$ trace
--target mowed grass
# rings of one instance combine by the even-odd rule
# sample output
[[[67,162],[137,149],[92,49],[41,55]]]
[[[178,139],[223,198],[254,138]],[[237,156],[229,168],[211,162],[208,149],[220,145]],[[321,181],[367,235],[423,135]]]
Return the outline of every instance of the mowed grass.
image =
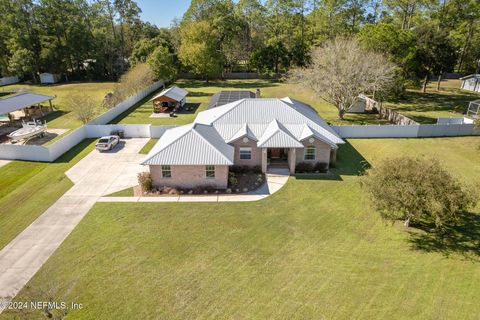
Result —
[[[153,138],[149,140],[139,152],[141,154],[148,154],[158,141],[160,139],[154,138]]]
[[[480,312],[479,296],[480,266],[478,246],[480,239],[480,206],[470,213],[468,223],[441,243],[436,242],[421,230],[384,223],[370,207],[360,184],[359,172],[388,156],[421,154],[438,159],[465,183],[472,183],[480,179],[480,137],[431,139],[385,139],[351,140],[339,150],[337,167],[332,176],[325,180],[293,178],[279,192],[264,200],[251,203],[98,203],[17,297],[18,302],[26,300],[30,293],[53,287],[58,300],[72,301],[83,304],[83,310],[71,311],[68,318],[77,319],[477,319]],[[10,311],[0,315],[1,319],[12,319],[16,314]],[[31,313],[30,319],[42,318],[39,313]],[[46,297],[35,296],[40,301]]]
[[[430,82],[425,93],[418,89],[408,89],[404,99],[394,100],[388,102],[384,105],[406,116],[420,123],[436,123],[438,117],[463,117],[467,110],[470,101],[480,99],[480,94],[460,89],[461,85],[461,80],[446,80],[441,82],[441,87],[440,91],[436,91],[436,82]]]
[[[94,141],[90,139],[84,141],[76,146],[52,163],[13,161],[0,168],[0,249],[2,248],[12,240],[38,217],[72,186],[72,182],[66,177],[65,172],[92,150],[94,146]]]
[[[7,92],[12,90],[21,88],[36,93],[56,96],[56,98],[51,101],[56,111],[44,117],[49,127],[51,128],[74,129],[81,126],[82,124],[70,110],[71,110],[68,104],[68,96],[73,93],[76,94],[87,95],[93,98],[98,105],[98,115],[107,110],[100,106],[106,93],[113,91],[114,83],[112,82],[87,82],[83,83],[62,83],[51,85],[49,85],[16,84],[2,87],[1,90]]]
[[[153,104],[148,100],[161,90],[159,90],[133,108],[118,117],[112,123],[165,125],[186,124],[193,122],[198,112],[206,110],[213,94],[225,90],[249,90],[254,92],[257,88],[261,90],[261,97],[277,98],[290,97],[301,101],[311,105],[325,119],[330,123],[345,124],[383,124],[387,122],[376,115],[368,114],[347,114],[344,121],[338,120],[338,113],[336,108],[332,105],[315,96],[312,90],[299,85],[270,80],[236,80],[214,81],[207,82],[196,80],[178,80],[174,84],[189,91],[187,98],[187,103],[193,109],[190,111],[180,111],[177,118],[149,118],[153,111]]]

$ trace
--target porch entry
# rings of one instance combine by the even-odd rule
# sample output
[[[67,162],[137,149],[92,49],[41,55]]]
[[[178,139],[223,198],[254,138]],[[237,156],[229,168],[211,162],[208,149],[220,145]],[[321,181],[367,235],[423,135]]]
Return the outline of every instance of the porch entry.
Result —
[[[267,153],[268,165],[271,166],[279,166],[283,167],[286,166],[288,167],[288,149],[284,148],[269,148],[268,150],[267,148]]]

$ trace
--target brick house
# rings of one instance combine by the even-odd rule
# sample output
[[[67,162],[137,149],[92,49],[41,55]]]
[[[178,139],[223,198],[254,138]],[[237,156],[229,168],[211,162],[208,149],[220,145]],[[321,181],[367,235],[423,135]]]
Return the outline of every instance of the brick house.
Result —
[[[227,188],[229,165],[259,166],[264,173],[271,168],[280,167],[288,168],[291,174],[295,173],[296,165],[302,162],[314,164],[320,163],[327,167],[334,162],[338,145],[345,143],[326,122],[308,105],[290,98],[251,98],[240,100],[201,112],[192,124],[177,127],[167,130],[141,164],[148,165],[155,186],[171,186],[185,188],[200,186]]]

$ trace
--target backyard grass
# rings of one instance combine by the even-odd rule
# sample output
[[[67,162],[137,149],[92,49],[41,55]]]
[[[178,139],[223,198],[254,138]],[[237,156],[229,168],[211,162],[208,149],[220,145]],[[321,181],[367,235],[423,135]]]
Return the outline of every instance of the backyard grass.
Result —
[[[265,200],[249,203],[98,203],[17,297],[17,301],[25,301],[31,292],[54,287],[59,301],[72,301],[83,304],[83,310],[71,311],[68,318],[77,319],[386,319],[478,319],[480,308],[478,303],[480,275],[480,206],[461,218],[458,227],[452,228],[441,242],[416,226],[406,230],[399,224],[386,224],[369,206],[359,182],[359,172],[387,156],[423,154],[438,159],[465,183],[472,183],[480,179],[480,137],[428,139],[383,139],[351,140],[339,150],[337,168],[330,177],[323,179],[305,179],[292,177],[285,187]],[[16,314],[10,311],[1,315],[0,319],[12,319]],[[40,319],[41,315],[31,313],[29,319]]]
[[[92,139],[84,141],[76,146],[52,163],[13,161],[0,168],[0,250],[38,217],[72,186],[72,182],[63,174],[93,149],[94,143]]]
[[[467,111],[469,102],[473,100],[480,99],[480,94],[460,89],[461,83],[459,80],[447,80],[442,82],[441,90],[436,92],[436,82],[430,82],[426,93],[422,93],[419,89],[408,89],[404,99],[386,102],[385,106],[389,107],[410,118],[420,123],[436,123],[438,117],[462,117]]]
[[[376,115],[368,114],[347,114],[344,121],[338,120],[338,113],[336,108],[332,105],[316,97],[310,89],[301,86],[277,81],[267,80],[239,80],[211,81],[207,84],[205,81],[191,80],[179,80],[174,83],[190,92],[187,98],[187,102],[193,111],[180,111],[177,118],[149,118],[153,111],[153,107],[152,102],[148,99],[160,91],[155,92],[149,97],[114,120],[112,123],[165,125],[186,124],[193,122],[198,112],[206,110],[213,94],[223,90],[249,90],[254,92],[257,88],[261,90],[261,97],[282,98],[287,96],[301,101],[311,105],[327,122],[338,124],[382,124],[389,123]]]
[[[139,152],[141,154],[148,154],[154,146],[158,141],[160,139],[155,138],[153,138],[149,140]]]
[[[47,85],[17,84],[1,87],[0,90],[8,92],[14,89],[25,89],[32,92],[54,96],[57,96],[52,101],[56,111],[42,118],[47,121],[47,126],[51,128],[74,129],[82,125],[82,123],[76,119],[74,114],[70,112],[67,99],[68,95],[72,93],[77,93],[91,96],[98,104],[98,115],[105,111],[107,111],[100,106],[106,93],[111,92],[114,86],[114,82],[88,82],[84,83],[75,83]]]

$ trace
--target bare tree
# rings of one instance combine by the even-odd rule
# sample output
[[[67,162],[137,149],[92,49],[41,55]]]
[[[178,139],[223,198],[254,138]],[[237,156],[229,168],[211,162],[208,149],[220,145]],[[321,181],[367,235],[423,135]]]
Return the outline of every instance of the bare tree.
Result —
[[[313,50],[311,64],[306,68],[294,69],[288,74],[289,81],[300,83],[313,89],[316,95],[337,107],[339,111],[339,118],[343,119],[344,115],[353,105],[359,94],[374,94],[390,89],[394,82],[394,72],[395,66],[383,55],[363,48],[357,40],[346,38],[338,38],[328,42],[324,46]]]
[[[74,113],[76,118],[84,124],[86,124],[92,120],[93,120],[96,115],[99,108],[99,104],[90,96],[84,94],[76,93],[72,93],[67,98],[68,108]]]

